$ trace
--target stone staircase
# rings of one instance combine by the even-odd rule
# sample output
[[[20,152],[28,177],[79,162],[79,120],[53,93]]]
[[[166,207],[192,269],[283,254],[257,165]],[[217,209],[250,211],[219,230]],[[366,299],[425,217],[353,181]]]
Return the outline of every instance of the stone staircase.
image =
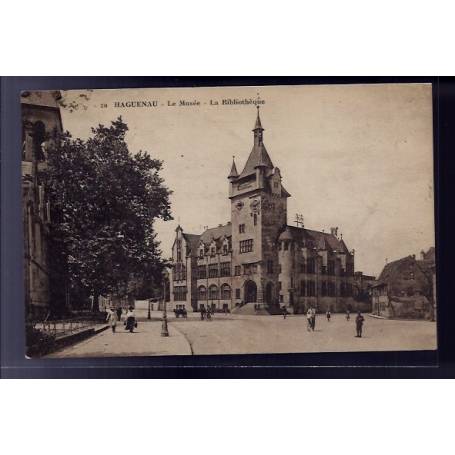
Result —
[[[256,303],[252,302],[234,308],[231,312],[232,314],[251,315],[276,315],[281,314],[281,310],[279,306],[261,306],[257,311],[255,308]]]

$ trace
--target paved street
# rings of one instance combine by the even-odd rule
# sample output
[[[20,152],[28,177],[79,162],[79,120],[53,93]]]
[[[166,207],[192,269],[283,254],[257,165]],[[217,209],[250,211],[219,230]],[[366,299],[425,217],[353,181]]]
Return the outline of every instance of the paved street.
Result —
[[[323,315],[318,315],[315,332],[308,332],[306,328],[306,317],[299,315],[289,315],[285,321],[281,316],[217,315],[210,321],[199,321],[199,314],[190,314],[187,320],[174,318],[173,314],[169,313],[169,338],[161,337],[160,313],[153,311],[151,322],[145,319],[146,314],[138,313],[139,325],[134,334],[125,331],[122,324],[118,325],[116,334],[109,329],[89,339],[51,355],[55,358],[64,357],[136,356],[213,354],[322,352],[362,351],[379,350],[428,350],[436,348],[436,323],[424,321],[409,321],[385,320],[365,316],[364,334],[362,338],[355,338],[355,323],[353,318],[349,321],[345,320],[344,315],[334,314],[330,323]]]

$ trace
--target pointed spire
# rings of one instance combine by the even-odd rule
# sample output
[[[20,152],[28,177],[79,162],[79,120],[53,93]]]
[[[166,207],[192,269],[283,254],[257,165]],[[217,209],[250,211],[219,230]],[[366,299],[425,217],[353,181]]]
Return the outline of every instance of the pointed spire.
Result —
[[[253,131],[254,133],[254,143],[253,148],[249,156],[244,168],[238,178],[242,178],[248,175],[254,174],[256,172],[256,168],[261,167],[273,169],[273,164],[263,142],[263,134],[264,128],[262,128],[259,112],[259,106],[257,106],[257,115],[255,127]]]
[[[258,104],[257,109],[257,116],[255,126],[253,130],[254,131],[259,130],[263,131],[263,130],[260,118],[260,114],[259,109],[260,111],[260,107]]]
[[[238,173],[235,162],[235,156],[233,156],[233,160],[230,173],[228,176],[228,179],[234,179],[238,177]]]

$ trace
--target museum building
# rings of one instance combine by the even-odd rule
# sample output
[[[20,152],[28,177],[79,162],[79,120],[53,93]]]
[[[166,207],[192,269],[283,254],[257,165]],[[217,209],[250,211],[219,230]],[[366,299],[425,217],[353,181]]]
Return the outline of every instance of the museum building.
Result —
[[[238,173],[234,160],[229,175],[229,198],[231,202],[231,221],[206,230],[200,234],[186,233],[180,225],[176,229],[176,235],[172,250],[173,263],[170,281],[171,309],[183,304],[188,309],[198,310],[203,305],[219,310],[241,307],[252,302],[256,308],[269,311],[285,306],[292,312],[301,313],[311,306],[316,307],[318,311],[369,310],[368,304],[354,299],[356,293],[354,283],[354,250],[350,251],[336,228],[331,228],[329,232],[312,230],[304,227],[302,218],[297,219],[297,226],[287,225],[287,200],[290,196],[283,185],[280,169],[274,166],[263,142],[264,127],[262,127],[258,108],[256,121],[253,131],[254,141],[252,150],[242,171]]]

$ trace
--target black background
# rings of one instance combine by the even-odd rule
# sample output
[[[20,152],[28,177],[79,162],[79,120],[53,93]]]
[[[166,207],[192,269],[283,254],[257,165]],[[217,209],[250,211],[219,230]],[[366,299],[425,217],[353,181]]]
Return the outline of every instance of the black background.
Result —
[[[1,314],[1,344],[0,357],[2,377],[9,378],[272,378],[444,378],[455,377],[455,305],[452,301],[455,263],[454,238],[454,204],[451,200],[455,178],[455,78],[447,77],[129,77],[8,77],[1,80]],[[22,216],[21,199],[21,135],[20,90],[34,90],[163,87],[258,85],[385,83],[392,82],[429,82],[433,84],[436,243],[438,290],[438,351],[297,354],[147,357],[80,359],[25,359]]]

